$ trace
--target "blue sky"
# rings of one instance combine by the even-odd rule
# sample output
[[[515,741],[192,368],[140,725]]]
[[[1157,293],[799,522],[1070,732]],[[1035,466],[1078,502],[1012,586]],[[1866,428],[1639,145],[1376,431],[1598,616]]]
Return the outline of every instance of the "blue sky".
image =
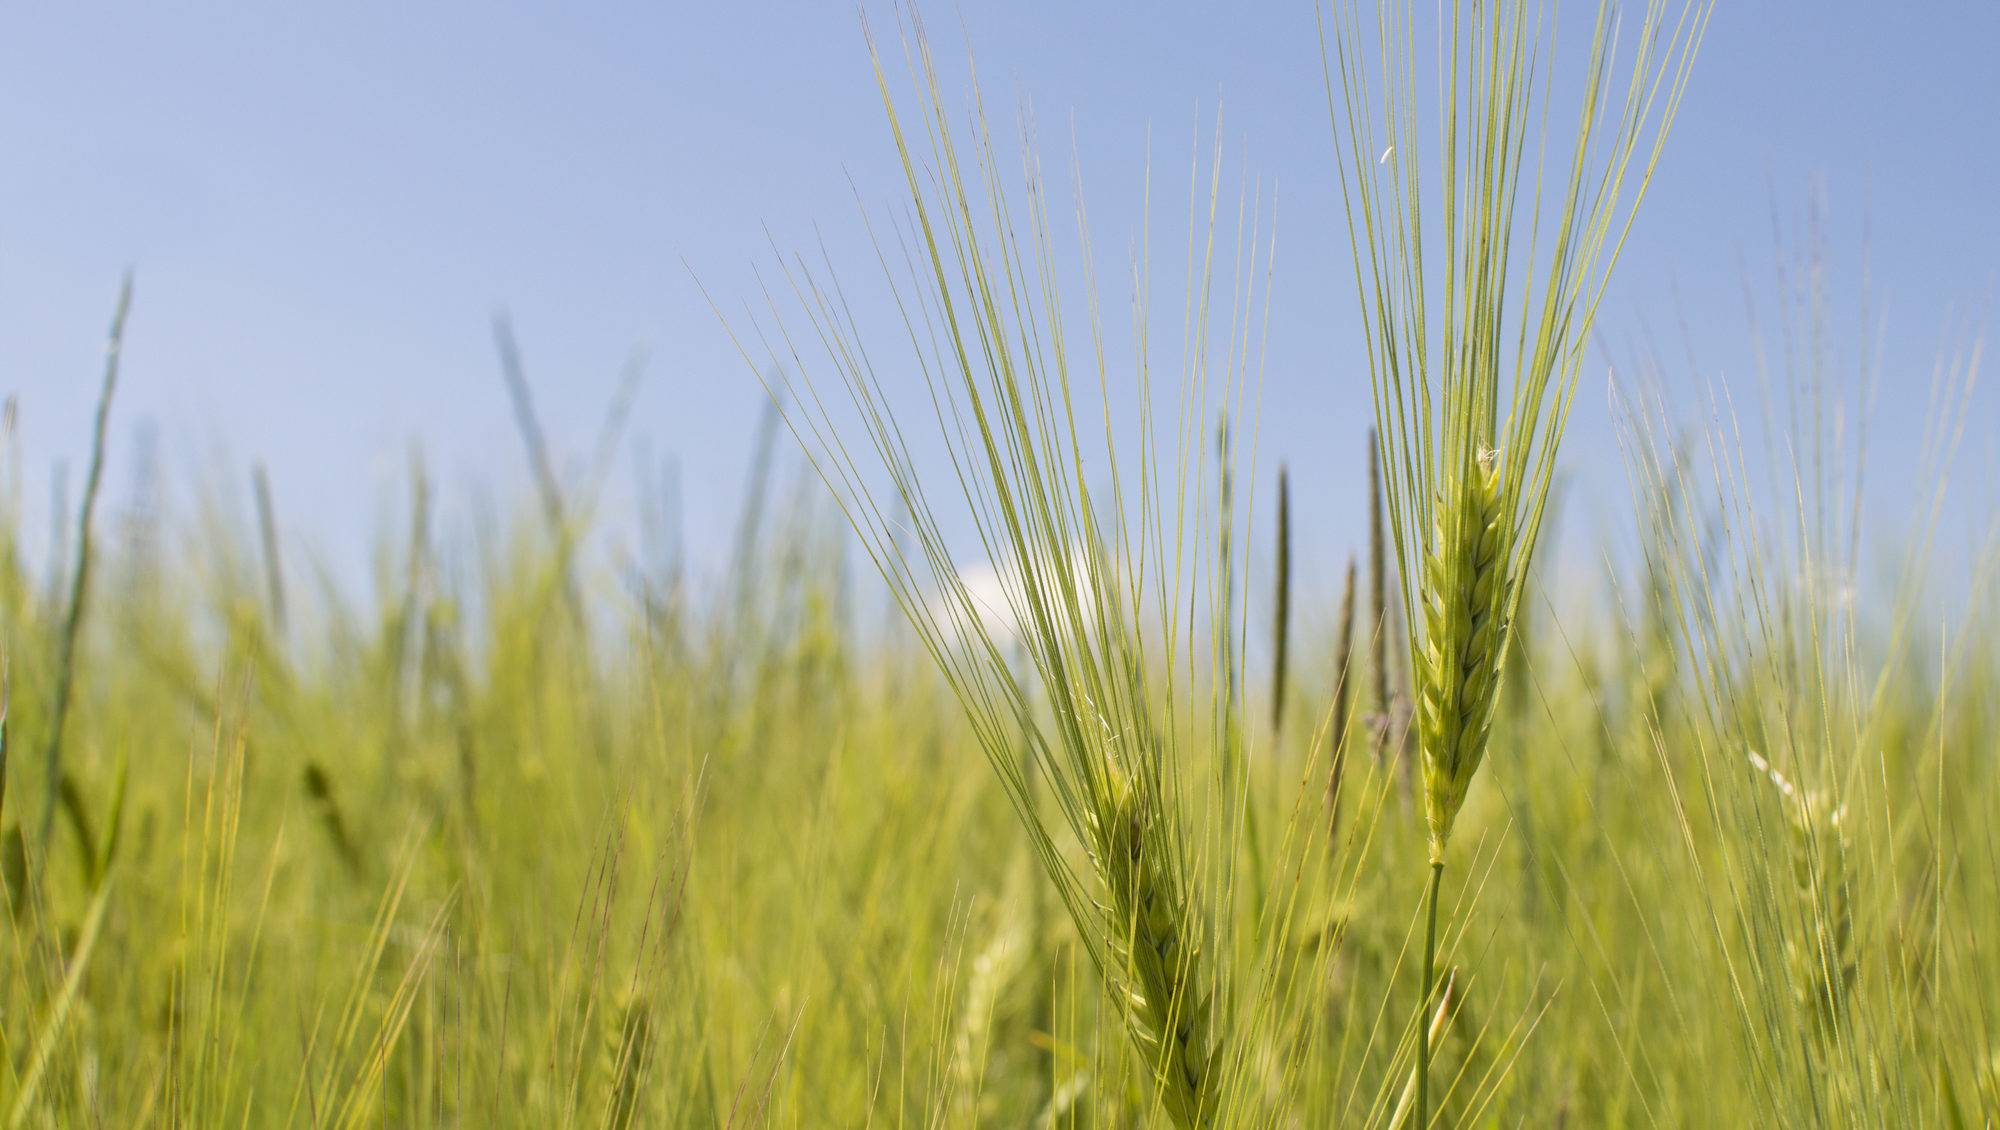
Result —
[[[510,309],[552,442],[563,458],[584,459],[627,354],[643,345],[653,357],[633,432],[683,463],[687,531],[698,562],[720,565],[762,396],[695,283],[732,307],[751,301],[770,246],[865,251],[855,200],[892,205],[901,189],[852,4],[749,2],[705,5],[271,5],[14,5],[0,16],[0,390],[20,398],[29,529],[45,525],[49,467],[63,459],[80,479],[105,327],[121,271],[138,274],[109,482],[124,493],[137,428],[148,421],[183,505],[201,476],[236,476],[255,457],[269,464],[288,536],[311,542],[338,572],[360,571],[416,441],[453,499],[480,483],[526,502],[528,481],[493,355],[489,316]],[[1600,324],[1615,350],[1652,337],[1717,381],[1748,381],[1753,359],[1743,280],[1772,307],[1773,222],[1794,233],[1818,192],[1837,312],[1858,311],[1863,247],[1883,341],[1885,387],[1876,439],[1882,492],[1897,497],[1937,349],[1986,321],[2000,263],[2000,81],[1990,64],[2000,5],[1964,0],[1892,6],[1845,0],[1721,4],[1670,148]],[[1222,100],[1231,158],[1277,189],[1280,232],[1264,401],[1262,457],[1292,462],[1304,553],[1325,563],[1358,538],[1364,389],[1310,0],[1269,3],[965,3],[930,6],[933,37],[954,58],[970,42],[990,98],[1004,109],[1032,99],[1053,164],[1065,161],[1074,128],[1100,247],[1122,248],[1132,236],[1148,136],[1159,168],[1184,170],[1190,136]],[[1585,383],[1572,463],[1589,509],[1622,499],[1622,467],[1594,379]],[[2000,401],[1987,389],[1975,404],[1966,480],[1983,513],[1992,513]]]

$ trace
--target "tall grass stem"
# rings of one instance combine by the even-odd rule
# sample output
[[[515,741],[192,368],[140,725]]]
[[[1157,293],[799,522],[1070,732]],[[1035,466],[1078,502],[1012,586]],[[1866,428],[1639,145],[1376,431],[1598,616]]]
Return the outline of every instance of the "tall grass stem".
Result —
[[[118,377],[123,335],[130,306],[133,278],[128,270],[121,285],[108,337],[104,376],[94,422],[92,450],[78,522],[77,558],[56,658],[54,690],[45,763],[46,775],[40,841],[44,858],[53,830],[61,790],[63,733],[73,689],[76,650],[85,612],[92,550],[91,526],[104,466],[110,408]]]
[[[1422,994],[1416,1016],[1419,1046],[1416,1126],[1422,1130],[1429,1125],[1428,1090],[1430,1063],[1429,1001],[1432,995],[1435,964],[1435,948],[1439,893],[1444,863],[1432,862],[1427,901],[1428,909],[1422,983]]]

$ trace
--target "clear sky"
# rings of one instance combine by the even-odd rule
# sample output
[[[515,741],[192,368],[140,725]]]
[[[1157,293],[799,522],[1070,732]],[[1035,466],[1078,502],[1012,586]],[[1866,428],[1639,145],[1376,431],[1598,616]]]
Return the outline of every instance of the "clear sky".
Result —
[[[182,504],[200,475],[240,475],[253,457],[268,462],[287,534],[318,546],[339,572],[359,568],[416,440],[454,499],[479,482],[526,502],[528,483],[488,330],[494,308],[510,309],[554,447],[581,461],[632,348],[652,353],[633,431],[683,461],[688,534],[699,562],[720,563],[762,397],[703,300],[695,277],[728,306],[750,301],[768,230],[781,247],[861,247],[854,188],[871,204],[893,204],[900,189],[853,4],[754,1],[717,4],[516,6],[499,4],[11,5],[0,16],[0,391],[19,395],[31,527],[46,520],[48,469],[62,459],[80,479],[106,324],[121,271],[138,275],[114,437],[112,499],[125,492],[137,429],[147,420]],[[1888,4],[1843,0],[1721,2],[1675,135],[1601,324],[1612,344],[1687,336],[1705,378],[1747,381],[1753,359],[1743,279],[1771,280],[1774,217],[1795,234],[1814,190],[1823,198],[1837,312],[1857,311],[1864,242],[1887,370],[1877,448],[1891,496],[1920,419],[1932,359],[1955,325],[1984,325],[2000,264],[2000,6],[1984,0]],[[1365,391],[1310,0],[1240,3],[961,2],[929,6],[934,39],[951,56],[971,43],[990,97],[1005,110],[1031,98],[1058,165],[1075,128],[1100,245],[1119,249],[1131,237],[1149,128],[1157,163],[1184,170],[1190,134],[1222,98],[1233,156],[1278,190],[1281,233],[1265,392],[1263,457],[1291,460],[1305,552],[1325,560],[1357,539]],[[1600,506],[1622,497],[1622,472],[1596,380],[1586,382],[1572,463]],[[1968,443],[1975,493],[1991,507],[2000,399],[1983,392]]]

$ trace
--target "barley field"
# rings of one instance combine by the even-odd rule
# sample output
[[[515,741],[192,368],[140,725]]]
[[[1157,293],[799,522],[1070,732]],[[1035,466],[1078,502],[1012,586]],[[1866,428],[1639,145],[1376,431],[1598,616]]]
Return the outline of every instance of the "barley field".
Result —
[[[10,1127],[1620,1127],[2000,1126],[2000,516],[1958,500],[1961,457],[1987,447],[1976,324],[1920,374],[1885,373],[1833,328],[1849,313],[1815,286],[1770,284],[1740,382],[1697,371],[1673,347],[1609,348],[1593,329],[1711,33],[1709,0],[1655,0],[1551,15],[1530,3],[1335,4],[1318,11],[1327,179],[1350,256],[1338,294],[1363,330],[1339,369],[1356,444],[1334,456],[1368,503],[1337,562],[1297,554],[1294,458],[1264,446],[1262,342],[1286,237],[1272,195],[1219,150],[1160,147],[1146,205],[1169,219],[1108,278],[1060,139],[1039,137],[935,59],[960,45],[910,12],[877,13],[846,48],[879,91],[885,143],[870,156],[904,191],[862,204],[874,252],[850,257],[773,236],[748,293],[701,284],[740,381],[765,390],[721,570],[690,569],[658,497],[632,522],[606,504],[630,437],[630,399],[615,399],[586,458],[551,449],[510,324],[497,321],[494,395],[517,414],[530,494],[473,499],[412,458],[359,584],[314,564],[261,464],[163,503],[101,501],[147,279],[128,276],[111,315],[89,465],[50,539],[27,530],[21,434],[58,423],[8,412],[0,433],[0,1110]],[[1925,401],[1921,434],[1875,451],[1861,425],[1883,393]],[[1864,487],[1873,460],[1907,469],[1924,492],[1880,507]],[[1613,442],[1572,452],[1572,407],[1603,398]],[[1612,514],[1573,513],[1576,479],[1612,484]],[[1786,261],[1805,276],[1851,269],[1801,246]]]

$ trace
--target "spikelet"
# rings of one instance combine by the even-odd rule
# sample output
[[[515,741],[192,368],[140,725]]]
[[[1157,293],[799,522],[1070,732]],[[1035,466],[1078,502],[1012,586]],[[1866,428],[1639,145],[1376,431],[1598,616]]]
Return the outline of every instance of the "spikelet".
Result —
[[[1486,749],[1505,647],[1502,613],[1509,590],[1507,525],[1497,457],[1489,452],[1434,501],[1433,527],[1422,591],[1426,633],[1421,658],[1418,717],[1431,862],[1441,863],[1451,828]]]
[[[1128,784],[1114,775],[1110,782],[1109,820],[1095,828],[1093,858],[1109,896],[1111,975],[1139,1052],[1153,1071],[1162,1104],[1178,1126],[1189,1130],[1206,1125],[1213,1107],[1211,999],[1204,989],[1198,940],[1186,927],[1191,915],[1160,854],[1161,837],[1149,834],[1151,817]]]

